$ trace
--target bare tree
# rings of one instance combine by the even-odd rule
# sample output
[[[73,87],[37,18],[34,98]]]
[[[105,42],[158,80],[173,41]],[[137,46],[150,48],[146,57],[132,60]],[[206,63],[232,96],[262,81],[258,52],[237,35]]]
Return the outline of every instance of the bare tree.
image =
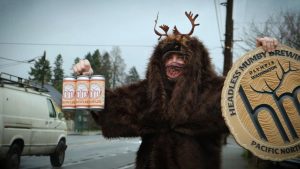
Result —
[[[111,58],[111,72],[112,88],[114,88],[119,85],[122,85],[124,83],[126,74],[125,73],[126,63],[125,65],[124,61],[121,56],[121,52],[120,48],[116,46],[115,48],[114,46],[110,54]]]
[[[243,41],[246,42],[244,46],[239,45],[243,50],[248,51],[251,49],[255,48],[256,40],[257,37],[267,36],[272,37],[274,37],[278,39],[280,43],[284,44],[296,49],[300,49],[300,13],[286,11],[288,12],[282,12],[279,14],[275,16],[270,16],[266,21],[264,24],[257,24],[253,22],[251,24],[249,28],[248,29],[244,29]]]

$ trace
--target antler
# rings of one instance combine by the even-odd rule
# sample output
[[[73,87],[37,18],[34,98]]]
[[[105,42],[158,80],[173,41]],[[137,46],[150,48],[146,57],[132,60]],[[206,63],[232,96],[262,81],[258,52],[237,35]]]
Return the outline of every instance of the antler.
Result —
[[[162,36],[168,36],[167,31],[168,33],[169,27],[166,25],[164,25],[158,26],[166,33],[162,34],[156,30],[156,28],[159,12],[157,15],[156,21],[155,19],[154,32],[159,36],[158,40],[160,40]]]
[[[173,32],[175,35],[189,36],[193,34],[194,30],[195,27],[198,26],[199,26],[199,24],[195,24],[195,21],[198,16],[198,14],[196,14],[193,18],[193,13],[189,12],[190,13],[185,12],[185,14],[188,18],[190,21],[192,25],[192,28],[190,32],[186,34],[183,34],[179,32],[176,26],[174,27]]]

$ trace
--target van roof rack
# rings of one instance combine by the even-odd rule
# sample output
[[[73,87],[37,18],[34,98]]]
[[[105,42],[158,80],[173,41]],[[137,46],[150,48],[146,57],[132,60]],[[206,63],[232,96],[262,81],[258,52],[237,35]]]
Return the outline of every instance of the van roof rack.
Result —
[[[3,86],[3,84],[10,84],[15,85],[19,87],[30,88],[34,89],[35,91],[44,92],[48,92],[48,90],[41,85],[41,84],[31,80],[26,79],[16,76],[7,73],[1,72],[0,73],[0,85]]]

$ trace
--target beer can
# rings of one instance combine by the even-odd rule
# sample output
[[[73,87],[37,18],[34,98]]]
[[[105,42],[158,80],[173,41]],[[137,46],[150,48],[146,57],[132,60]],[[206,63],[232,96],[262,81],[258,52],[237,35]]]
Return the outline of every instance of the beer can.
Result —
[[[89,97],[90,97],[89,104],[89,108],[92,109],[104,109],[105,87],[105,78],[101,75],[93,75],[90,80],[90,84]]]
[[[76,109],[88,109],[89,105],[89,77],[87,76],[81,75],[83,76],[78,76],[76,83]]]
[[[75,109],[76,91],[76,81],[74,77],[65,77],[63,80],[62,97],[62,109]]]

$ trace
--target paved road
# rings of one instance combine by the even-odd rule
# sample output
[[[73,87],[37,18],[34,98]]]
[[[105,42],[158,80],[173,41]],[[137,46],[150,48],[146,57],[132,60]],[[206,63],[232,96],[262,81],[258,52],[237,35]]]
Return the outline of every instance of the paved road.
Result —
[[[134,169],[134,163],[137,150],[140,144],[140,140],[138,138],[134,139],[130,139],[110,140],[105,139],[100,135],[83,136],[77,135],[72,135],[68,137],[68,148],[66,154],[65,162],[62,169]],[[242,156],[244,149],[237,145],[233,138],[229,136],[227,145],[223,146],[222,155],[222,169],[257,169],[257,166],[253,165],[249,165],[247,161]],[[51,169],[50,161],[49,157],[21,157],[21,165],[20,169]]]
[[[127,152],[129,153],[118,154],[118,155],[102,158],[91,163],[83,163],[76,165],[71,165],[70,167],[66,167],[66,169],[70,169],[74,167],[77,168],[88,169],[92,169],[94,165],[95,166],[101,166],[101,168],[106,169],[110,169],[116,167],[120,169],[134,169],[134,164],[135,152]],[[222,154],[222,169],[246,169],[248,168],[248,164],[246,160],[242,157],[244,150],[238,145],[236,143],[232,137],[228,137],[228,143],[227,145],[223,147]],[[114,165],[111,164],[112,160],[114,163]],[[134,161],[130,161],[131,158]]]
[[[135,157],[135,153],[140,145],[140,139],[137,138],[133,139],[119,139],[109,140],[105,139],[100,135],[85,136],[77,135],[68,136],[68,142],[67,140],[68,147],[66,152],[65,161],[62,169],[101,169],[116,169],[124,167],[133,166],[134,161]],[[51,168],[50,159],[48,156],[43,156],[39,157],[35,156],[25,156],[21,158],[21,164],[20,169],[47,169]]]
[[[227,139],[227,144],[223,146],[222,153],[222,169],[248,169],[248,162],[243,157],[244,149],[239,146],[231,136],[230,135]]]

